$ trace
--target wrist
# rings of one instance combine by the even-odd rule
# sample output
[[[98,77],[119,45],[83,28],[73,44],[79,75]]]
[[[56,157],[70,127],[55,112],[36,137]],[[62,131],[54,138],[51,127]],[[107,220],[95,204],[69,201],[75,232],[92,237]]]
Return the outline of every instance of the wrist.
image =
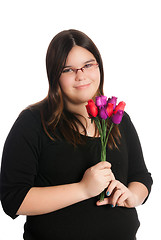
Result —
[[[81,200],[85,200],[90,198],[90,196],[88,194],[87,189],[85,185],[81,180],[79,183],[78,181],[78,187],[80,192],[83,199]]]
[[[137,194],[132,192],[132,206],[130,207],[137,207],[139,204],[140,206]]]
[[[131,192],[133,196],[134,202],[135,207],[141,205],[144,201],[148,194],[148,190],[147,189],[142,183],[138,182],[131,182],[130,184],[129,182],[128,188]]]

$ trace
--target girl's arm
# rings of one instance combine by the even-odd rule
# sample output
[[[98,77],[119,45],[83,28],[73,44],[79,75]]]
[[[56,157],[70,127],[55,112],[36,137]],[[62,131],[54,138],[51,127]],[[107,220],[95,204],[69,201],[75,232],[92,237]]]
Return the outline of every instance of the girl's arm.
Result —
[[[36,215],[45,214],[65,207],[70,205],[81,201],[87,199],[87,198],[81,184],[79,183],[74,183],[72,184],[62,185],[58,186],[48,187],[34,187],[30,189],[20,207],[18,211],[17,210],[17,215]]]
[[[109,184],[111,180],[115,180],[113,174],[111,170],[111,164],[107,162],[101,162],[86,170],[83,177],[81,181],[77,183],[48,187],[34,187],[29,190],[26,196],[17,212],[17,215],[37,215],[49,213],[76,203],[95,196],[99,195]]]

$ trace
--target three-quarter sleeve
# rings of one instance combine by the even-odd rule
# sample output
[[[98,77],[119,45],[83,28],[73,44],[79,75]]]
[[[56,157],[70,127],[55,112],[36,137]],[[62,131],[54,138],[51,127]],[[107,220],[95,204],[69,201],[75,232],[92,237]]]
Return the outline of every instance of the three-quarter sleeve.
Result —
[[[127,141],[128,151],[128,183],[133,182],[140,182],[146,186],[148,190],[149,194],[150,193],[152,184],[153,182],[151,175],[151,173],[149,173],[145,163],[141,146],[139,138],[135,128],[128,114],[125,114],[124,124],[126,137]]]
[[[19,116],[15,123],[10,131],[5,143],[2,156],[1,170],[0,179],[0,197],[3,208],[6,214],[7,214],[14,219],[18,216],[16,214],[20,206],[29,190],[34,186],[34,182],[37,174],[38,168],[38,162],[41,146],[40,128],[37,120],[33,114],[31,110],[24,110]]]

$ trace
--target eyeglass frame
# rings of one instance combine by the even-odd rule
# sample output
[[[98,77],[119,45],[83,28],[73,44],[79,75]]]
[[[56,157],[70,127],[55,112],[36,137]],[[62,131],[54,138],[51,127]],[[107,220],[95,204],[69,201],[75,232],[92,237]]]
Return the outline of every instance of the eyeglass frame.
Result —
[[[76,73],[80,70],[84,73],[85,68],[85,64],[82,68],[72,68],[71,66],[71,68],[73,71],[73,73],[78,74]],[[92,63],[91,65],[95,66],[99,66],[99,64],[98,63],[94,64]],[[65,73],[69,73],[67,72],[63,72],[62,70],[63,75]],[[87,65],[87,64],[86,63],[86,65]]]

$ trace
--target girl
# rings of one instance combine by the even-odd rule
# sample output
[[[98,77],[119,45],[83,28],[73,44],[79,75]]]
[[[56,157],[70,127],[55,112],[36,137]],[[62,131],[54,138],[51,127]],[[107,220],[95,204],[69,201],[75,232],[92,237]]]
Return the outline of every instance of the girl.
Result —
[[[107,154],[108,158],[106,162],[100,162],[101,145],[98,130],[88,117],[85,105],[88,100],[98,95],[103,95],[103,66],[100,54],[92,40],[83,33],[76,30],[67,30],[60,33],[54,37],[49,46],[46,58],[46,64],[49,83],[49,89],[47,97],[42,101],[25,109],[19,116],[13,126],[7,138],[4,148],[2,160],[0,186],[1,200],[4,211],[13,219],[20,215],[26,215],[27,219],[24,228],[24,240],[31,240],[61,240],[70,239],[91,240],[98,239],[102,240],[113,239],[134,240],[139,226],[139,222],[135,207],[145,202],[150,192],[152,182],[152,178],[145,165],[139,140],[137,134],[129,116],[125,113],[119,128],[115,126],[111,133],[107,148]],[[107,196],[101,203],[98,196],[105,188]]]

